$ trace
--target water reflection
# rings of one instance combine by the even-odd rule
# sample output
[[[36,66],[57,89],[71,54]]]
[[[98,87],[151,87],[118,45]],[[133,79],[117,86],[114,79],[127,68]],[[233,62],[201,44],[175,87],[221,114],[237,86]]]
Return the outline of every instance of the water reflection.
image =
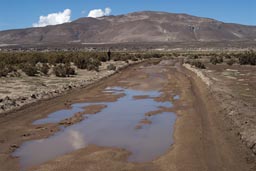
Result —
[[[75,150],[86,147],[89,144],[94,144],[99,146],[124,148],[132,153],[128,160],[130,161],[143,162],[152,160],[161,155],[169,148],[172,143],[172,137],[173,127],[175,120],[175,114],[166,112],[161,114],[148,117],[152,124],[143,126],[142,129],[135,129],[136,126],[141,119],[145,118],[145,113],[159,109],[159,107],[172,107],[171,102],[158,102],[153,99],[154,97],[158,97],[162,94],[157,91],[141,91],[126,89],[119,87],[114,87],[104,90],[115,94],[122,93],[126,95],[113,102],[89,103],[83,103],[73,104],[71,109],[58,111],[51,114],[46,118],[33,122],[36,124],[58,122],[66,118],[71,117],[74,113],[82,111],[85,106],[100,104],[104,104],[108,106],[95,115],[87,115],[88,118],[79,123],[66,128],[52,136],[46,139],[36,140],[26,142],[18,149],[14,152],[14,156],[20,157],[21,165],[24,167],[28,167],[40,164]],[[135,99],[134,96],[147,96],[150,98]]]

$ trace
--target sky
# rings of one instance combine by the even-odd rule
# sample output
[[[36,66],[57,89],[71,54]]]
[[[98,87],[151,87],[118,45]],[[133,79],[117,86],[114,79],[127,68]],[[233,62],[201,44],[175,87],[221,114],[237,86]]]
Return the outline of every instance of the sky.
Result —
[[[256,25],[256,0],[0,0],[0,30],[34,27],[42,27],[48,25],[54,25],[73,21],[82,17],[97,17],[111,15],[116,15],[125,14],[137,11],[163,11],[173,13],[184,13],[202,17],[211,18],[230,23],[236,23],[248,25]]]

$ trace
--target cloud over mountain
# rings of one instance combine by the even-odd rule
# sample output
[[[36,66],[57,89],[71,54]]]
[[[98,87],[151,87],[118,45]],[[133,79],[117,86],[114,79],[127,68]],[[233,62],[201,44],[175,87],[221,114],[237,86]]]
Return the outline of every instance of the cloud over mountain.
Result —
[[[81,18],[66,24],[58,25],[50,27],[31,28],[14,30],[0,31],[0,44],[17,44],[21,45],[26,44],[62,44],[73,42],[79,44],[104,43],[143,42],[163,42],[167,43],[178,42],[202,42],[239,41],[256,41],[256,27],[236,24],[226,23],[212,19],[193,16],[185,14],[178,14],[162,12],[144,11],[142,12],[136,12],[123,15],[102,17],[101,19],[88,17]],[[54,21],[53,19],[57,18],[50,15],[42,19],[38,25],[63,23]],[[104,15],[111,13],[107,10],[104,10]],[[67,10],[62,13],[70,14],[69,10]],[[69,17],[65,20],[69,22]]]
[[[62,12],[48,14],[47,16],[41,16],[40,15],[39,20],[38,22],[33,24],[33,27],[44,27],[48,25],[53,25],[62,24],[68,22],[70,22],[71,15],[71,11],[70,9],[66,9]]]
[[[109,8],[105,8],[105,10],[99,9],[95,9],[90,11],[88,15],[88,17],[96,18],[104,16],[107,16],[111,14],[111,9]]]

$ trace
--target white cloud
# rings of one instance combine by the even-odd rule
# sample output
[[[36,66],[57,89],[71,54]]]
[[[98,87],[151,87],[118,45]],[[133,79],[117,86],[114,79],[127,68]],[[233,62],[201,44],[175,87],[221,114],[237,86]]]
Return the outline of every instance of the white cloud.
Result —
[[[107,16],[111,14],[111,9],[109,8],[105,8],[104,12],[102,9],[95,9],[90,11],[88,15],[88,17],[96,18],[104,16]]]
[[[34,23],[33,26],[34,27],[44,27],[48,25],[55,25],[64,23],[69,22],[70,22],[71,15],[71,11],[70,9],[66,9],[62,12],[48,14],[47,16],[40,16],[38,23]]]
[[[105,16],[107,16],[111,14],[112,10],[109,8],[105,8]]]
[[[68,133],[70,138],[69,139],[71,144],[73,148],[77,150],[78,149],[85,147],[87,145],[83,138],[83,135],[78,131],[74,130],[70,130]]]

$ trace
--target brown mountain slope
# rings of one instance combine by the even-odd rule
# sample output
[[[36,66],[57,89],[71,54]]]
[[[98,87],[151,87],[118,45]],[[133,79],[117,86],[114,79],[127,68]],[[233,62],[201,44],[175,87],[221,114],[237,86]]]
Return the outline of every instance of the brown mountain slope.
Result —
[[[61,24],[63,25],[50,26],[39,28],[33,28],[14,30],[0,31],[0,44],[36,44],[59,43],[109,43],[132,42],[177,42],[200,41],[204,42],[219,41],[226,41],[245,40],[256,41],[256,26],[249,26],[225,23],[211,19],[192,16],[184,14],[174,14],[162,12],[153,12],[148,11],[144,12],[136,12],[125,15],[113,16],[109,16],[98,18],[82,18],[69,23]]]

